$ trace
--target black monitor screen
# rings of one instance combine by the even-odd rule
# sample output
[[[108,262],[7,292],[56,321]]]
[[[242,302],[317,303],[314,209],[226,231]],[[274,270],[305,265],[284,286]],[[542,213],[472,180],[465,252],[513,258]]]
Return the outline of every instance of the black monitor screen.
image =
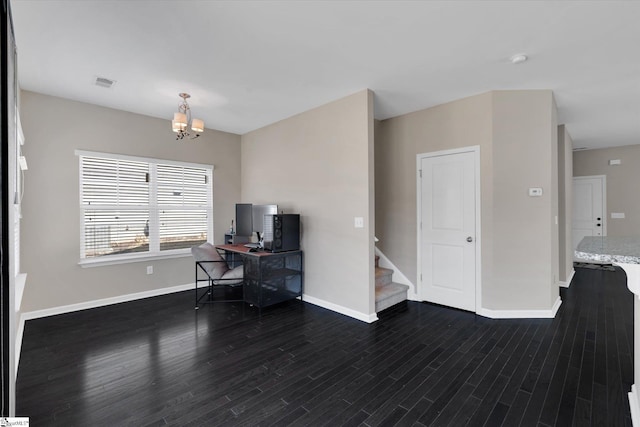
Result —
[[[236,204],[236,229],[235,231],[238,236],[251,236],[253,232],[253,227],[252,204]]]

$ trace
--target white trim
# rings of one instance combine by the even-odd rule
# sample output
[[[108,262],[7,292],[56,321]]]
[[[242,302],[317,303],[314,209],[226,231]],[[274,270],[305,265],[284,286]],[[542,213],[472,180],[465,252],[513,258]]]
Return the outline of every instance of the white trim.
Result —
[[[93,258],[82,259],[77,263],[83,268],[105,266],[147,261],[154,260],[190,257],[191,255],[190,249],[186,248],[172,251],[165,251],[165,253],[150,253],[146,252],[138,254],[116,255],[111,255]]]
[[[480,159],[480,145],[466,147],[426,153],[421,153],[416,155],[416,184],[417,230],[417,271],[415,291],[416,301],[423,301],[421,289],[418,288],[421,286],[420,278],[422,273],[421,268],[421,243],[420,222],[422,217],[421,206],[421,176],[419,172],[421,167],[421,160],[425,158],[472,152],[474,156],[475,182],[475,217],[476,261],[475,259],[476,269],[475,311],[478,315],[483,310],[482,305],[482,272],[481,267],[482,255],[481,250],[482,244],[481,227],[482,223],[481,218],[481,182]]]
[[[21,319],[28,320],[67,313],[94,308],[151,297],[157,296],[194,289],[194,283],[188,283],[188,284],[172,286],[172,287],[154,289],[140,292],[84,302],[62,306],[54,307],[45,309],[22,313]],[[207,286],[207,282],[202,282],[201,287]]]
[[[16,312],[20,311],[21,303],[24,291],[26,285],[27,273],[20,273],[16,275],[15,282],[15,310]]]
[[[575,274],[575,270],[573,268],[572,270],[567,280],[568,281],[559,281],[558,284],[560,287],[569,288]]]
[[[380,257],[379,260],[379,264],[381,267],[393,270],[392,278],[392,282],[406,285],[410,287],[408,298],[413,301],[417,301],[418,299],[417,290],[414,284],[392,263],[384,254],[379,248],[375,247],[375,254]]]
[[[559,296],[550,310],[495,310],[483,308],[476,314],[495,319],[525,318],[554,318],[562,302]]]
[[[372,323],[378,320],[377,313],[368,314],[368,315],[351,309],[343,306],[304,294],[303,301],[347,316],[368,323]]]
[[[640,427],[640,407],[639,402],[640,402],[637,388],[635,384],[632,384],[631,390],[628,394],[628,400],[629,398],[631,417],[633,427]]]
[[[80,157],[84,156],[91,157],[104,157],[112,159],[135,161],[137,162],[156,163],[187,167],[203,168],[207,169],[214,170],[214,166],[209,164],[205,164],[179,161],[155,158],[111,153],[90,151],[75,149],[75,155]]]
[[[15,350],[14,348],[15,354],[15,364],[14,366],[16,378],[17,378],[17,374],[18,370],[21,351],[22,342],[24,330],[25,322],[23,315],[19,315],[16,333]]]

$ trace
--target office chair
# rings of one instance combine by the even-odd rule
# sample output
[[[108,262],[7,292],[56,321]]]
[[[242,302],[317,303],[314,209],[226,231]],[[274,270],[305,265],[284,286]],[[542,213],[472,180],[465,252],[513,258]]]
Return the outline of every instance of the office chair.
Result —
[[[228,299],[213,299],[214,288],[223,289],[235,288],[243,285],[244,280],[243,275],[243,264],[239,265],[234,268],[230,268],[227,262],[211,243],[206,242],[201,245],[192,247],[191,252],[195,260],[195,309],[197,310],[200,304],[220,302],[240,302],[244,301],[244,289],[240,299],[236,298]],[[198,284],[204,281],[208,281],[206,292],[200,295],[198,291]]]

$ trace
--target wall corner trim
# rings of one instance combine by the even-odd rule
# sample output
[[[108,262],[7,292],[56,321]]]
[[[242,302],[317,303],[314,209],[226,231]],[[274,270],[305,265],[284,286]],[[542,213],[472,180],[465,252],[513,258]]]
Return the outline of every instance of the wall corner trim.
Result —
[[[482,308],[476,313],[479,315],[490,318],[497,319],[524,318],[554,318],[562,302],[559,296],[550,310],[495,310]]]
[[[359,312],[343,306],[320,299],[305,294],[303,297],[303,301],[307,302],[314,305],[339,313],[367,323],[372,323],[378,320],[377,314],[375,313],[367,314]]]
[[[567,280],[565,281],[559,281],[558,284],[560,287],[569,288],[575,274],[575,270],[573,268]]]
[[[640,402],[639,398],[638,391],[634,383],[631,387],[631,392],[628,393],[628,395],[630,406],[631,418],[633,426],[640,426],[640,407],[639,402]]]
[[[15,346],[15,374],[17,379],[19,363],[21,351],[23,335],[24,331],[25,320],[22,314],[19,317],[17,327]]]

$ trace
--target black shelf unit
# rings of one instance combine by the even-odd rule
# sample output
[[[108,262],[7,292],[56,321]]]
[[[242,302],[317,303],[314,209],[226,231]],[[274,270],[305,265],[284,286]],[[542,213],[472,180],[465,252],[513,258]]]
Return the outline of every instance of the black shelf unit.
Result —
[[[302,299],[304,285],[303,262],[303,254],[301,250],[285,252],[264,254],[256,253],[249,253],[244,255],[244,298],[246,302],[261,308],[299,297]]]

